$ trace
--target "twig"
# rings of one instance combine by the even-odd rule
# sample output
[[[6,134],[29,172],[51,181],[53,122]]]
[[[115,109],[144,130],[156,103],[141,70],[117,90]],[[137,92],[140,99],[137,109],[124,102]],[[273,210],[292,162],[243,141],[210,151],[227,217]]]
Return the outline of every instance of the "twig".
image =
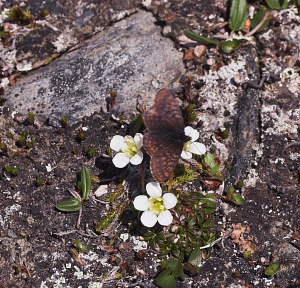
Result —
[[[248,37],[251,36],[257,32],[265,23],[268,20],[272,18],[272,13],[270,12],[266,12],[264,16],[258,25],[254,26],[256,27],[244,36]]]
[[[82,212],[82,206],[79,211],[79,213],[76,226],[77,230],[79,227],[81,222]]]

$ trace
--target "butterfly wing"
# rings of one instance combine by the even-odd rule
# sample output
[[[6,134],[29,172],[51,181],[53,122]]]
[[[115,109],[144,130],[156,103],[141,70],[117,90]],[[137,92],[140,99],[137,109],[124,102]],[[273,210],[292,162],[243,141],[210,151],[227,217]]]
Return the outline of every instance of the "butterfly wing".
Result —
[[[144,136],[143,141],[143,146],[151,158],[151,162],[150,166],[153,177],[160,182],[166,181],[172,177],[175,168],[178,162],[186,139],[184,135],[184,120],[178,103],[173,94],[168,89],[162,89],[157,93],[154,104],[148,111],[144,113],[144,122],[147,128],[147,131]]]
[[[146,126],[149,130],[158,130],[162,129],[166,130],[168,129],[176,131],[183,131],[184,127],[184,122],[180,108],[177,100],[171,92],[167,89],[161,89],[156,95],[155,102],[153,106],[149,110],[144,113],[144,122]]]
[[[143,143],[144,147],[150,156],[151,158],[151,162],[150,166],[152,174],[155,179],[160,182],[164,182],[171,178],[174,170],[179,160],[183,147],[183,143],[176,141],[170,141],[170,139],[165,137],[161,137],[158,135],[154,135],[146,132],[143,139]]]

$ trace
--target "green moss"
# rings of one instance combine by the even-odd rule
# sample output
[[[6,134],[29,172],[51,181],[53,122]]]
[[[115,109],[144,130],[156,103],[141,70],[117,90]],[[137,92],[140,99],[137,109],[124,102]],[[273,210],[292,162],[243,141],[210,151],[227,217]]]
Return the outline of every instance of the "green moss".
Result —
[[[67,126],[68,128],[70,117],[68,115],[64,115],[63,117],[62,115],[61,122],[62,127],[66,128]]]
[[[4,143],[0,142],[0,150],[2,153],[7,152],[7,145]]]
[[[6,172],[12,176],[14,176],[14,177],[19,175],[20,171],[20,169],[16,167],[14,167],[10,165],[5,165],[3,169],[4,169],[5,173]]]
[[[104,220],[103,220],[97,224],[95,229],[98,233],[106,229],[111,224],[118,214],[116,210],[112,210],[112,212],[111,210],[107,216],[106,216]]]
[[[37,177],[35,180],[35,185],[38,187],[43,186],[45,183],[45,179],[41,178],[42,177]]]
[[[97,156],[97,150],[95,148],[91,147],[86,150],[86,155],[89,159]]]
[[[123,195],[125,191],[124,192],[124,188],[123,185],[118,185],[117,189],[109,195],[108,199],[107,200],[112,203],[116,201],[119,197]]]
[[[51,56],[46,59],[44,63],[46,65],[50,63],[56,59],[57,57],[58,59],[59,54],[55,54]]]
[[[14,139],[14,135],[10,132],[7,132],[6,135],[7,138]]]
[[[40,17],[44,18],[50,14],[49,10],[47,9],[43,9],[42,11],[41,9],[40,16]]]
[[[15,7],[13,7],[8,11],[7,16],[6,14],[8,20],[17,24],[23,26],[30,24],[34,19],[34,16],[28,11],[24,10],[17,6]]]
[[[77,135],[76,138],[77,141],[80,142],[85,141],[83,140],[87,139],[87,135],[86,131],[80,130]]]
[[[29,125],[33,125],[35,120],[35,114],[33,112],[29,112],[27,116],[26,123],[31,124]]]
[[[16,145],[20,148],[25,148],[29,149],[33,148],[34,144],[34,141],[29,141],[28,139],[28,135],[30,135],[26,132],[23,132],[19,137],[17,141],[16,140]]]
[[[187,116],[186,118],[188,119],[186,119],[188,123],[192,123],[197,120],[198,116],[196,112],[195,113],[196,105],[194,104],[189,104],[186,109]]]
[[[16,140],[16,145],[19,147],[26,147],[27,137],[28,139],[28,134],[27,132],[23,132],[19,137],[17,141]]]

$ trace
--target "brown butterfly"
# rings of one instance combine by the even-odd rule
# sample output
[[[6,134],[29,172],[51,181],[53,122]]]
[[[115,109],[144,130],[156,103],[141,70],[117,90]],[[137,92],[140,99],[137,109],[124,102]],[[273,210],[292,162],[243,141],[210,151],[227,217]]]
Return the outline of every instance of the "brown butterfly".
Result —
[[[145,125],[147,129],[143,139],[143,146],[151,158],[151,171],[153,176],[157,181],[162,182],[166,181],[171,178],[172,178],[174,170],[178,162],[185,142],[191,139],[184,134],[184,122],[181,110],[178,102],[170,90],[166,89],[161,89],[156,95],[154,105],[149,110],[145,112],[143,117]]]

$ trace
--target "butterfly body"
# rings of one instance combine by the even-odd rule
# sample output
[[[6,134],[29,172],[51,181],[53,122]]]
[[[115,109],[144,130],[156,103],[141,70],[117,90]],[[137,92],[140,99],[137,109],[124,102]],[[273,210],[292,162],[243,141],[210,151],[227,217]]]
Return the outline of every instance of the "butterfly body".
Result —
[[[175,168],[178,162],[185,142],[189,140],[189,137],[185,136],[184,131],[184,120],[178,102],[172,93],[166,89],[162,89],[157,93],[154,104],[144,115],[144,122],[147,129],[143,141],[144,147],[151,158],[151,162],[150,166],[154,178],[160,182],[166,181],[172,177]]]

